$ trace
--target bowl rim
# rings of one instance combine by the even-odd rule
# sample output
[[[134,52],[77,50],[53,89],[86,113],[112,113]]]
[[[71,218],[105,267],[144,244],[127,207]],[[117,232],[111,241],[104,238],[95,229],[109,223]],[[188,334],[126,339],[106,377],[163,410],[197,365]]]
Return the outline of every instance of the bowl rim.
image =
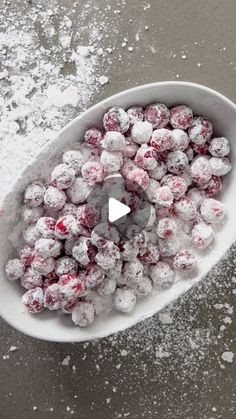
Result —
[[[156,82],[148,83],[126,89],[111,95],[89,107],[83,111],[68,123],[60,130],[56,134],[52,139],[52,140],[45,144],[31,160],[27,164],[22,170],[21,175],[24,175],[24,171],[38,158],[38,154],[42,153],[50,144],[51,142],[56,140],[59,136],[63,135],[64,131],[86,116],[86,114],[94,111],[99,108],[102,108],[105,112],[110,101],[115,101],[125,94],[142,91],[148,89],[162,87],[186,87],[201,90],[217,97],[227,104],[236,112],[236,104],[226,96],[214,89],[204,85],[193,82],[185,81],[162,81]],[[0,306],[0,316],[12,327],[22,333],[32,338],[36,338],[44,341],[69,343],[70,342],[82,342],[107,337],[112,333],[106,333],[93,336],[89,339],[70,340],[66,338],[64,340],[53,337],[49,338],[46,338],[37,333],[37,328],[30,333],[23,328],[20,322],[16,325],[10,318],[4,315],[4,311],[2,311]],[[10,191],[3,197],[2,201],[3,205],[9,194],[13,190],[18,181],[18,177],[12,186]],[[142,319],[133,321],[131,320],[128,328],[134,326],[150,316],[146,316]],[[120,324],[119,330],[114,329],[114,333],[122,332],[127,329],[127,326]]]

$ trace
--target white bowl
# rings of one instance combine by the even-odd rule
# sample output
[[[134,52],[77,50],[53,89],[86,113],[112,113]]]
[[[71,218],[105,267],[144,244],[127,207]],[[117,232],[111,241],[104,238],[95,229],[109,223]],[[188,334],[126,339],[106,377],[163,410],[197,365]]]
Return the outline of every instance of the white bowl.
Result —
[[[101,125],[103,114],[109,107],[118,106],[126,108],[135,104],[145,105],[156,102],[162,102],[169,106],[180,104],[188,104],[196,114],[206,115],[213,122],[215,134],[225,136],[231,140],[232,153],[231,158],[234,166],[236,155],[236,106],[228,99],[216,91],[200,85],[186,82],[160,82],[133,88],[115,95],[97,104],[77,117],[60,132],[58,136],[47,145],[26,168],[22,174],[21,178],[17,180],[12,190],[4,200],[3,208],[4,214],[0,219],[1,242],[0,247],[0,314],[7,322],[17,329],[33,337],[51,341],[69,342],[84,341],[102,337],[127,328],[151,316],[176,299],[204,277],[213,265],[217,263],[232,243],[236,236],[234,219],[236,204],[235,181],[236,171],[234,170],[225,178],[223,192],[221,199],[227,205],[228,220],[218,233],[213,250],[202,257],[199,263],[199,275],[193,280],[183,280],[178,282],[168,290],[158,292],[138,303],[133,313],[129,315],[125,315],[115,312],[97,317],[93,325],[85,329],[81,329],[73,325],[70,316],[62,315],[46,311],[36,315],[31,315],[23,311],[21,300],[23,289],[15,284],[9,282],[4,276],[4,267],[6,262],[13,254],[12,244],[9,239],[17,241],[17,233],[13,230],[20,212],[15,209],[20,207],[22,192],[27,184],[32,180],[45,177],[50,169],[48,160],[52,161],[60,157],[62,151],[66,150],[70,144],[79,146],[78,139],[82,138],[85,130],[94,125]]]

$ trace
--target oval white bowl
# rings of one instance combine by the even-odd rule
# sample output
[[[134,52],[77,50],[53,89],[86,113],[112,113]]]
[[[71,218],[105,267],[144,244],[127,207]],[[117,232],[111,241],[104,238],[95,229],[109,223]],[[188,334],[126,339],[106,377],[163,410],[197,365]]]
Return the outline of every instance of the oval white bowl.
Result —
[[[169,289],[161,292],[156,292],[150,297],[138,302],[133,314],[125,315],[115,312],[98,316],[93,325],[86,329],[82,329],[74,326],[69,316],[46,311],[36,315],[31,315],[25,312],[22,306],[21,299],[24,290],[4,277],[4,267],[6,262],[13,254],[12,243],[8,238],[15,235],[17,241],[17,233],[12,234],[18,218],[21,204],[22,192],[30,181],[46,177],[49,173],[52,162],[59,158],[64,150],[68,149],[70,145],[79,147],[79,142],[85,130],[93,125],[100,126],[104,112],[110,107],[119,106],[126,108],[135,104],[145,105],[156,102],[162,102],[169,106],[173,106],[177,104],[188,104],[193,110],[195,114],[201,114],[210,118],[213,122],[215,134],[225,136],[231,140],[232,153],[231,158],[234,167],[236,155],[236,106],[228,99],[219,93],[202,85],[185,82],[160,82],[136,87],[114,95],[95,105],[77,117],[60,132],[56,138],[43,148],[33,161],[31,161],[15,184],[11,191],[4,199],[3,208],[4,214],[0,218],[1,241],[0,246],[0,315],[11,325],[22,332],[34,337],[50,341],[69,342],[77,342],[100,338],[125,329],[151,316],[176,299],[204,277],[211,268],[224,254],[236,237],[234,215],[236,206],[235,179],[236,171],[232,170],[231,174],[225,178],[223,192],[221,198],[227,208],[227,221],[217,234],[214,246],[212,250],[200,258],[198,275],[192,280],[181,280]]]

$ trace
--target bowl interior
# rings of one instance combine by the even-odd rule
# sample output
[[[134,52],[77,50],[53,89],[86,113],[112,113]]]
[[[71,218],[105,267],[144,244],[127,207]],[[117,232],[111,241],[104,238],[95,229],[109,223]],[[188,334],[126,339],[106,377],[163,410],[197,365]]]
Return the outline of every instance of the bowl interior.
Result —
[[[94,106],[79,116],[64,128],[55,139],[50,142],[24,170],[21,177],[17,180],[11,192],[5,197],[3,205],[3,214],[0,218],[1,241],[0,246],[0,315],[14,327],[31,336],[47,340],[67,342],[87,340],[108,335],[131,326],[140,321],[152,315],[177,298],[202,278],[226,251],[234,240],[236,235],[234,229],[234,212],[236,205],[235,182],[235,169],[225,178],[223,192],[221,198],[227,208],[227,221],[219,232],[217,232],[214,248],[209,253],[205,252],[199,259],[199,274],[192,280],[181,280],[168,290],[156,292],[148,298],[139,302],[131,315],[123,315],[115,312],[99,315],[94,324],[85,330],[78,328],[73,325],[69,316],[45,312],[35,315],[30,315],[24,311],[21,302],[22,289],[6,280],[4,276],[4,267],[6,262],[14,253],[13,245],[17,245],[19,234],[17,223],[19,216],[19,208],[21,204],[22,192],[27,184],[36,179],[47,177],[55,161],[70,147],[79,148],[84,131],[91,126],[101,126],[103,114],[109,107],[116,106],[128,107],[137,104],[144,106],[156,102],[164,102],[168,107],[183,103],[191,106],[195,114],[205,115],[212,120],[215,136],[225,136],[230,139],[232,151],[231,158],[234,167],[236,152],[236,106],[222,95],[206,87],[190,83],[178,82],[161,82],[142,86],[125,91],[113,96]]]

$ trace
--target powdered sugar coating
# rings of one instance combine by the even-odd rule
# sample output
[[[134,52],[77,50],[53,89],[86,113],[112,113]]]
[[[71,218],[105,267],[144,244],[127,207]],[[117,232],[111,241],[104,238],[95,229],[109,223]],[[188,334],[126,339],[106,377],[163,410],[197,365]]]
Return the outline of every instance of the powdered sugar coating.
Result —
[[[56,238],[63,239],[70,238],[77,235],[80,231],[79,227],[78,222],[74,216],[69,214],[63,216],[58,219],[55,225],[55,229],[54,233]]]
[[[112,269],[115,265],[116,260],[120,258],[120,254],[119,249],[114,243],[110,242],[109,241],[105,247],[99,250],[95,257],[95,260],[98,266],[100,266],[103,270]]]
[[[130,123],[129,117],[128,115],[122,108],[118,107],[114,107],[114,108],[109,109],[105,114],[103,118],[103,124],[106,131],[117,131],[123,133],[124,133],[129,129]]]
[[[83,301],[76,304],[72,311],[72,320],[76,326],[82,327],[86,327],[92,324],[94,320],[95,314],[94,307],[92,303],[93,302],[85,301],[87,302]]]
[[[130,158],[126,158],[122,167],[121,168],[120,172],[123,177],[126,178],[130,171],[138,168],[137,164]]]
[[[189,187],[193,185],[193,180],[191,176],[190,168],[188,165],[187,167],[179,176],[184,180],[186,185],[188,186],[186,187]]]
[[[39,218],[43,216],[44,210],[43,206],[31,207],[25,206],[22,208],[22,212],[21,212],[23,220],[28,224],[32,224],[36,223]]]
[[[172,131],[168,129],[162,128],[161,128],[153,131],[152,136],[150,142],[151,146],[158,152],[166,151],[167,150],[171,150],[173,146],[173,142]]]
[[[99,148],[101,147],[101,143],[103,136],[101,131],[95,128],[91,128],[86,131],[84,136],[84,140],[89,147],[94,148]]]
[[[136,243],[139,248],[142,248],[147,247],[149,240],[148,232],[145,230],[140,231],[140,227],[139,230],[139,232],[136,231],[135,235],[133,230],[133,236],[132,236]],[[127,229],[127,233],[126,231],[127,237],[131,238],[131,230]],[[132,225],[129,227],[134,227],[134,225]]]
[[[98,162],[86,162],[82,167],[81,172],[82,176],[88,183],[88,184],[92,186],[97,183],[101,183],[104,179],[105,175],[103,166]]]
[[[140,249],[139,255],[138,257],[142,264],[154,264],[158,262],[159,258],[159,253],[158,246],[150,244],[149,245],[147,248],[144,248]]]
[[[174,151],[181,150],[179,151],[184,151],[188,148],[190,140],[190,139],[187,133],[182,129],[174,129],[171,131],[172,137],[172,150]]]
[[[199,185],[203,185],[207,183],[211,179],[212,173],[213,175],[212,169],[207,158],[202,156],[197,158],[192,162],[190,170],[193,181]]]
[[[56,188],[52,186],[49,186],[46,191],[44,195],[44,203],[47,208],[54,210],[61,210],[64,205],[66,201],[66,195],[63,191]]]
[[[42,288],[38,287],[33,289],[32,289],[25,293],[22,297],[22,302],[28,312],[33,314],[38,313],[42,311],[44,307],[44,300]]]
[[[199,116],[194,118],[188,130],[189,137],[192,142],[199,145],[203,144],[207,141],[209,141],[212,135],[213,131],[213,129],[211,121],[207,118],[202,116]]]
[[[168,263],[161,261],[160,261],[155,265],[151,265],[149,269],[149,273],[153,281],[155,286],[160,289],[163,289],[168,288],[174,283],[175,279],[175,273]]]
[[[127,261],[131,261],[137,258],[139,251],[139,247],[135,239],[129,239],[131,240],[121,241],[120,240],[119,246],[120,252],[120,256],[122,260]]]
[[[141,145],[141,144],[145,144],[149,143],[150,140],[152,135],[153,129],[152,125],[149,122],[145,121],[139,121],[134,124],[131,130],[131,137],[134,142]]]
[[[97,287],[97,292],[101,297],[105,297],[109,295],[111,295],[115,292],[116,286],[116,280],[113,278],[105,278],[103,282]]]
[[[106,276],[109,278],[117,280],[121,277],[121,274],[123,266],[123,261],[120,259],[116,259],[114,267],[111,270],[110,268],[106,270],[105,271]]]
[[[164,218],[163,218],[158,221],[156,233],[161,238],[168,238],[172,236],[176,233],[177,229],[177,225],[175,221],[173,219],[166,217]]]
[[[61,241],[50,238],[42,238],[38,240],[37,240],[35,244],[35,250],[36,254],[44,258],[51,257],[55,258],[59,256],[61,252],[62,248],[62,246]]]
[[[216,137],[212,139],[209,146],[209,151],[212,156],[217,157],[223,157],[227,156],[230,152],[230,146],[229,141],[227,138],[223,137]]]
[[[20,257],[20,258],[26,267],[31,265],[32,262],[35,256],[35,252],[33,247],[26,245],[21,249],[19,253]]]
[[[202,202],[206,197],[206,192],[203,190],[199,190],[199,189],[195,187],[188,190],[187,196],[194,204],[198,210]]]
[[[37,224],[32,224],[34,225],[29,225],[23,232],[23,238],[26,243],[31,246],[33,246],[38,239],[40,238],[40,234],[37,227]]]
[[[74,274],[65,274],[60,277],[58,283],[60,287],[60,291],[62,295],[64,302],[72,304],[77,302],[79,297],[84,296],[86,293],[85,284],[81,277]]]
[[[146,107],[144,114],[145,118],[145,120],[152,124],[153,128],[164,128],[169,123],[170,117],[170,112],[166,106],[167,105],[165,105],[161,103],[156,103]]]
[[[155,193],[155,203],[156,203],[161,206],[163,206],[169,208],[171,207],[174,198],[170,188],[167,186],[162,186],[158,188]]]
[[[25,204],[30,207],[36,207],[42,205],[42,204],[44,200],[44,196],[46,189],[44,185],[40,182],[34,182],[27,187],[24,193],[24,204]]]
[[[132,289],[126,288],[117,288],[114,294],[113,304],[115,309],[124,313],[128,313],[132,312],[136,304],[136,300],[137,300],[135,293]]]
[[[64,206],[59,212],[59,217],[61,217],[65,215],[71,215],[76,216],[77,208],[77,206],[76,205],[72,203],[66,202]]]
[[[158,242],[160,252],[161,256],[165,257],[169,257],[173,256],[177,253],[180,248],[180,242],[178,238],[179,237],[173,236],[171,237],[163,239],[161,237]]]
[[[42,256],[36,255],[31,265],[33,271],[37,274],[42,275],[46,275],[54,270],[55,264],[54,260],[52,257],[44,258]]]
[[[43,278],[41,274],[35,273],[31,268],[27,268],[24,274],[21,278],[21,286],[26,289],[28,290],[33,289],[37,287],[42,287],[43,282]]]
[[[66,314],[70,314],[71,315],[74,308],[78,302],[79,299],[72,298],[70,299],[63,299],[62,305],[61,308],[62,313]]]
[[[57,284],[52,284],[46,288],[44,295],[44,307],[45,307],[51,311],[53,311],[58,310],[62,308],[63,301],[63,297],[62,295],[60,286]]]
[[[58,277],[62,276],[62,275],[70,273],[74,273],[76,274],[78,269],[78,265],[75,259],[67,256],[63,256],[56,260],[55,267],[55,272]]]
[[[74,169],[65,164],[61,164],[57,165],[53,170],[51,174],[51,184],[57,188],[60,189],[66,189],[70,187],[73,183],[75,179],[75,173]]]
[[[212,198],[208,198],[203,200],[200,207],[200,211],[202,216],[206,222],[212,224],[216,224],[222,222],[226,215],[224,205],[220,202]]]
[[[125,137],[125,144],[122,151],[123,156],[127,158],[131,158],[134,157],[138,149],[138,144],[133,141],[131,137]]]
[[[221,191],[222,187],[222,182],[220,177],[219,176],[215,176],[213,175],[210,180],[205,187],[205,184],[204,187],[204,191],[208,197],[212,197],[216,195]]]
[[[128,262],[127,262],[124,264],[123,273],[127,281],[135,281],[136,278],[144,276],[143,275],[143,266],[141,262],[137,259],[136,260]]]
[[[179,150],[175,151],[174,151],[168,154],[167,161],[167,167],[170,172],[177,175],[181,174],[187,168],[188,164],[188,159],[186,155],[186,154]]]
[[[98,224],[100,219],[100,211],[91,205],[87,204],[83,205],[78,207],[76,216],[79,223],[79,224],[83,226],[83,227],[92,228]]]
[[[191,270],[195,267],[196,263],[196,259],[192,252],[193,251],[191,251],[187,249],[181,249],[175,256],[173,261],[173,265],[175,269],[180,270]]]
[[[180,197],[174,204],[174,210],[177,216],[183,220],[186,221],[192,221],[196,218],[197,212],[196,206],[195,205],[193,201],[191,201],[191,199],[185,196],[184,197]]]
[[[106,172],[110,173],[117,172],[119,171],[123,163],[123,157],[121,152],[116,151],[110,152],[112,151],[103,150],[100,157],[100,162]]]
[[[17,258],[13,259],[10,259],[7,263],[5,267],[5,272],[7,277],[10,281],[14,281],[22,277],[24,273],[25,269],[24,263],[19,259]]]
[[[214,232],[211,226],[205,223],[202,222],[195,225],[191,232],[192,239],[192,243],[198,248],[200,249],[204,249],[209,246],[210,243],[212,243],[214,236]]]
[[[111,224],[107,223],[100,223],[96,225],[91,234],[91,240],[94,245],[98,248],[103,248],[107,246],[108,241],[112,241],[114,243],[118,243],[120,238],[119,234],[116,228],[116,227]]]
[[[147,194],[148,199],[151,203],[155,203],[156,202],[156,198],[155,195],[157,190],[160,186],[159,182],[155,180],[150,178],[149,185],[149,186],[146,191],[146,196]]]
[[[142,169],[140,168],[136,168],[138,169],[134,169],[129,172],[126,178],[126,184],[127,188],[131,191],[137,191],[141,190],[142,191],[147,189],[149,185],[149,177],[147,173]]]
[[[81,169],[83,165],[86,161],[86,157],[81,151],[77,150],[67,150],[63,155],[62,160],[63,158],[63,163],[67,164],[68,166],[74,170],[76,175],[78,175],[81,171]]]
[[[125,136],[119,132],[115,131],[108,131],[105,135],[103,140],[102,140],[101,144],[103,148],[109,151],[122,151],[125,146]]]
[[[213,175],[218,176],[223,176],[230,172],[232,168],[232,166],[228,158],[226,157],[211,157],[209,160],[209,164],[211,168],[212,172]]]
[[[156,180],[160,180],[166,174],[168,169],[167,170],[167,165],[163,162],[161,162],[157,161],[157,167],[156,165],[155,169],[151,170],[148,172],[150,177]]]
[[[81,177],[77,177],[74,182],[72,186],[68,189],[67,190],[67,195],[71,202],[75,204],[80,204],[85,202],[90,192],[91,192],[91,188],[89,184]]]
[[[36,225],[36,229],[38,233],[38,236],[42,236],[44,238],[53,238],[54,236],[55,226],[56,222],[54,218],[50,217],[42,217],[37,221]]]
[[[140,106],[132,106],[126,111],[129,117],[130,123],[133,125],[138,122],[141,121],[143,121],[144,117],[144,112],[142,107]]]
[[[149,276],[144,276],[141,278],[137,278],[134,283],[131,283],[130,286],[138,297],[145,297],[151,294],[153,287],[152,281]]]
[[[170,123],[172,126],[174,128],[186,130],[191,124],[193,119],[193,114],[192,110],[189,106],[183,105],[178,105],[170,109]]]
[[[155,152],[153,148],[146,145],[142,145],[137,151],[135,158],[135,163],[140,167],[145,170],[153,170],[156,168],[157,164],[157,162],[155,156]]]
[[[185,181],[182,177],[180,177],[173,175],[167,175],[162,179],[161,184],[163,186],[168,186],[170,189],[175,199],[177,199],[184,195],[186,195],[185,194],[187,190],[187,185]]]
[[[88,289],[97,287],[100,283],[102,283],[105,277],[105,273],[103,269],[97,265],[95,264],[89,264],[87,267],[85,274],[84,279],[86,286]]]
[[[75,259],[83,266],[87,266],[89,263],[94,261],[95,255],[96,253],[95,248],[90,239],[86,237],[81,236],[75,241],[73,246],[72,249],[72,254]]]

